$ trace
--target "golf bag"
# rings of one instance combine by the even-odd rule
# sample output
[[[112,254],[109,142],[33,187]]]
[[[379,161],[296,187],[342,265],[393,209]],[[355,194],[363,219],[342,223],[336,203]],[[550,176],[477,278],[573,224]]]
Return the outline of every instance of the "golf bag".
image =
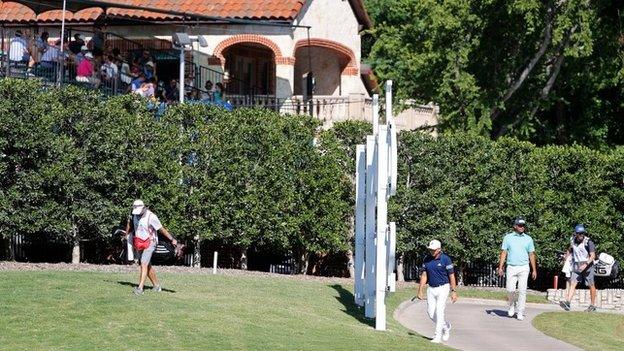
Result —
[[[595,273],[596,276],[604,277],[608,277],[612,279],[616,278],[619,272],[619,264],[614,258],[614,257],[605,253],[601,253],[596,261],[594,261]]]
[[[168,264],[174,263],[176,252],[175,248],[171,242],[159,235],[159,239],[156,247],[154,252],[152,256],[152,260],[156,263],[165,264],[170,263]]]

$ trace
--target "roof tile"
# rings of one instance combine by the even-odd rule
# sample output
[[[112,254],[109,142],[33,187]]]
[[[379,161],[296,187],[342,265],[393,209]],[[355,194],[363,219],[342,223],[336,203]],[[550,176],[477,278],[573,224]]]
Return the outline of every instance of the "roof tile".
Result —
[[[108,2],[155,8],[217,17],[251,19],[259,19],[292,20],[298,15],[306,0],[215,0],[211,1],[193,0],[107,0]],[[48,11],[36,16],[32,10],[25,6],[17,3],[0,1],[0,22],[18,23],[39,22],[61,22],[62,11],[58,10]],[[115,8],[109,8],[106,13],[109,16],[115,16],[134,19],[149,19],[156,20],[175,19],[177,16],[146,11]],[[66,16],[66,20],[70,22],[92,22],[102,15],[103,11],[98,8],[88,8]]]

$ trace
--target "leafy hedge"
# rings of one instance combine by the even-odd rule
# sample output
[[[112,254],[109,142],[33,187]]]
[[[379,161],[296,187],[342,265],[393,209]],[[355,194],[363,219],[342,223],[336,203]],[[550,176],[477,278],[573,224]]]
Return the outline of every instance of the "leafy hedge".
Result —
[[[300,270],[304,270],[310,254],[345,251],[348,243],[350,183],[336,152],[331,152],[322,141],[315,144],[318,122],[306,116],[283,116],[267,110],[238,109],[232,113],[200,105],[184,105],[171,108],[157,122],[144,102],[133,96],[122,96],[104,100],[92,93],[72,87],[44,90],[35,81],[0,80],[0,234],[5,237],[13,233],[43,236],[42,240],[59,239],[77,245],[82,240],[110,237],[111,228],[126,220],[133,199],[142,198],[156,211],[176,236],[197,241],[204,239],[216,240],[244,251],[253,244],[298,256]]]
[[[236,109],[233,113],[200,105],[184,105],[171,108],[157,121],[142,101],[130,95],[103,100],[97,95],[72,87],[44,90],[35,81],[0,80],[0,235],[5,238],[14,233],[58,239],[77,245],[83,239],[109,238],[112,227],[125,220],[132,200],[141,197],[159,214],[175,236],[193,241],[212,240],[239,251],[242,257],[250,246],[296,257],[298,271],[305,272],[310,254],[344,254],[352,245],[354,149],[371,131],[371,125],[363,122],[344,122],[327,131],[319,131],[318,122],[306,116],[283,116],[267,110]],[[505,137],[496,141],[467,134],[443,135],[435,139],[419,132],[402,132],[399,137],[399,189],[390,206],[390,218],[398,223],[398,250],[404,255],[421,255],[428,239],[441,238],[448,252],[461,262],[495,262],[503,234],[510,230],[512,218],[525,215],[536,244],[541,267],[556,268],[555,252],[566,248],[574,223],[585,223],[600,249],[623,259],[624,207],[624,148],[601,153],[581,146],[537,146]]]
[[[504,138],[495,142],[485,138],[465,134],[445,135],[435,139],[417,132],[402,132],[400,136],[399,189],[391,207],[391,216],[397,221],[399,250],[405,253],[422,252],[427,241],[433,238],[441,239],[447,250],[461,262],[496,262],[503,234],[510,231],[513,219],[519,215],[527,217],[529,231],[535,241],[541,267],[557,268],[556,252],[567,247],[575,223],[586,223],[590,237],[596,241],[599,249],[624,259],[623,235],[624,231],[624,148],[603,153],[579,146],[559,146],[537,147],[529,143]]]

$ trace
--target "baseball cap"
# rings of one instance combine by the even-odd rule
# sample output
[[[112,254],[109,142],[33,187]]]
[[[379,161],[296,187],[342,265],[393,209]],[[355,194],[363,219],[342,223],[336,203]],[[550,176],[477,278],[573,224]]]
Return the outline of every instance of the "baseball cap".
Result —
[[[430,241],[427,247],[428,249],[433,250],[440,249],[441,247],[441,242],[438,240],[435,239]]]
[[[579,224],[577,225],[576,225],[574,230],[576,234],[585,233],[586,233],[586,230],[584,226],[585,225]]]
[[[93,59],[94,58],[92,54],[89,52],[88,51],[85,55],[85,58],[89,59]]]
[[[134,201],[132,207],[132,214],[135,215],[141,214],[145,206],[143,201],[139,199],[138,199]]]
[[[153,68],[154,67],[154,63],[151,61],[149,61],[144,65],[149,66]]]
[[[526,220],[522,217],[517,217],[514,221],[514,225],[518,225],[522,226],[526,225]]]
[[[87,46],[85,45],[84,44],[81,48],[81,51],[88,51],[89,50]]]

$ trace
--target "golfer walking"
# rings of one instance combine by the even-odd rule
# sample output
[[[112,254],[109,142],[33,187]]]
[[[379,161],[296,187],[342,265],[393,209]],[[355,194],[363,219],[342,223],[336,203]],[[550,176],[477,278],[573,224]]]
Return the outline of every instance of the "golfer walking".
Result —
[[[158,237],[157,233],[160,233],[172,242],[173,246],[177,246],[177,242],[162,225],[157,216],[146,207],[142,200],[137,200],[133,202],[132,212],[132,216],[129,220],[126,228],[126,232],[131,240],[139,258],[140,269],[139,284],[134,290],[135,295],[142,295],[146,278],[148,277],[152,283],[154,292],[160,292],[162,289],[157,278],[155,270],[151,264],[151,259],[156,247],[158,241]]]
[[[570,246],[565,257],[565,261],[571,255],[572,259],[570,286],[565,301],[560,301],[560,306],[568,312],[570,309],[570,303],[574,294],[577,284],[582,283],[589,287],[590,291],[590,299],[591,303],[586,311],[591,312],[596,311],[595,302],[596,304],[596,288],[594,282],[594,277],[595,273],[593,263],[596,258],[595,245],[593,241],[586,235],[586,230],[584,225],[580,224],[575,226],[574,235],[570,241]]]
[[[507,263],[506,274],[506,288],[508,295],[508,301],[509,305],[508,316],[512,317],[517,313],[517,319],[521,321],[525,318],[526,293],[529,273],[534,281],[537,277],[535,249],[533,240],[529,235],[525,233],[526,227],[526,222],[524,218],[519,217],[514,221],[513,232],[506,234],[503,240],[498,268],[498,272],[501,277],[505,273],[503,266]],[[516,284],[517,286],[517,301],[516,298]]]
[[[452,303],[457,301],[456,283],[453,264],[450,258],[441,251],[441,242],[437,240],[432,240],[427,247],[431,253],[425,259],[422,266],[423,270],[420,279],[420,283],[418,291],[418,299],[424,299],[423,292],[424,285],[428,284],[427,293],[427,311],[429,316],[435,324],[435,334],[431,342],[436,343],[448,340],[450,336],[451,324],[445,320],[445,312],[446,302],[450,292]]]

